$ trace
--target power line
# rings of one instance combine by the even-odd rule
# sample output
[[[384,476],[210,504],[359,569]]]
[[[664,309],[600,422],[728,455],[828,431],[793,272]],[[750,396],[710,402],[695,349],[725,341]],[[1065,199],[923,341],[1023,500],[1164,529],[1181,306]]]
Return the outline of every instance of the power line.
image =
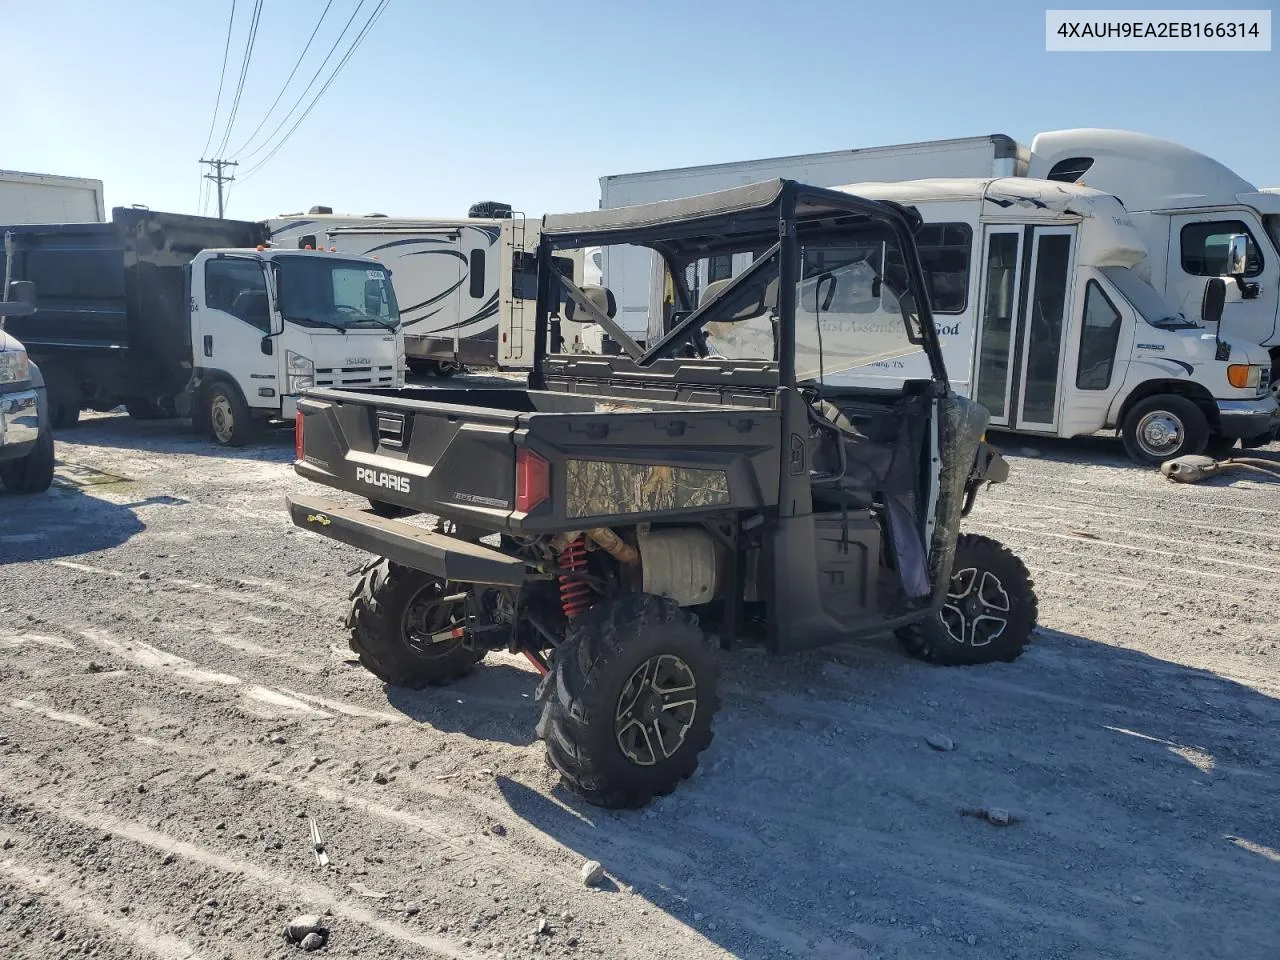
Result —
[[[239,149],[232,151],[232,155],[240,155],[249,146],[268,120],[284,95],[308,51],[327,15],[334,0],[328,0],[310,36],[298,57],[289,75],[277,96],[258,125]]]
[[[200,152],[203,154],[210,144],[215,126],[224,83],[230,43],[235,16],[236,0],[232,0],[226,38],[224,45],[224,54],[220,73],[214,110],[206,140],[206,143]],[[203,188],[203,179],[201,183]]]
[[[250,25],[236,89],[224,134],[215,154],[220,156],[224,155],[234,124],[240,103],[255,42],[263,4],[263,0],[255,0]]]
[[[247,161],[267,147],[278,132],[282,129],[305,99],[308,94],[321,74],[367,0],[359,0],[351,15],[310,80],[294,104],[277,125],[261,144],[248,154],[239,158]]]
[[[301,116],[268,154],[245,174],[241,179],[246,179],[260,169],[279,151],[306,118],[335,80],[345,65],[360,46],[363,40],[389,4],[391,0],[380,0],[379,4],[342,59]]]

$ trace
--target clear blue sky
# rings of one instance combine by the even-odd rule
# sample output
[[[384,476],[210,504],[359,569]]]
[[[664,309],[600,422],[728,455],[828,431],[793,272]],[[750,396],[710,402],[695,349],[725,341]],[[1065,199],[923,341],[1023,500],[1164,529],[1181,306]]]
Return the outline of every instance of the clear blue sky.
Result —
[[[339,212],[462,215],[473,200],[497,198],[531,214],[596,207],[600,175],[662,167],[1002,132],[1026,143],[1040,130],[1077,126],[1122,127],[1165,137],[1209,153],[1260,186],[1280,185],[1280,54],[1051,54],[1044,51],[1044,5],[1025,3],[818,2],[814,0],[646,0],[629,3],[394,1],[320,102],[272,160],[232,190],[228,215],[254,219],[325,203]],[[101,178],[109,206],[142,203],[154,209],[196,212],[201,154],[213,110],[231,0],[43,0],[4,6],[6,105],[0,167]],[[232,158],[275,98],[324,7],[324,0],[266,0],[228,152]],[[277,115],[293,104],[359,0],[335,0]],[[240,66],[253,0],[238,0],[216,147]],[[361,24],[377,0],[367,0],[355,23]]]

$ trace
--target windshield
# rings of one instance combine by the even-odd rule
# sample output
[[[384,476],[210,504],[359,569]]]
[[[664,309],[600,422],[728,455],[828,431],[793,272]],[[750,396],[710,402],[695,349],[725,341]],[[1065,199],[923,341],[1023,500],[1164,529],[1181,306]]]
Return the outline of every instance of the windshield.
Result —
[[[1130,268],[1110,266],[1099,269],[1149,325],[1164,329],[1180,329],[1197,328],[1201,325],[1194,320],[1187,318],[1173,309],[1151,285],[1139,277]]]
[[[1266,231],[1270,237],[1275,250],[1280,254],[1280,214],[1269,214],[1262,217]]]
[[[905,271],[893,245],[877,239],[853,244],[806,244],[801,247],[802,275],[796,287],[795,360],[797,381],[820,380],[831,374],[874,365],[885,365],[921,353],[918,317],[904,293]],[[703,329],[712,357],[747,360],[777,360],[777,257],[770,257],[747,286],[722,298],[713,306]],[[685,278],[690,289],[702,288],[700,299],[704,304],[720,293],[730,277],[740,274],[753,260],[748,256],[704,258],[689,268]],[[881,264],[888,262],[888,276],[883,274]]]
[[[796,320],[796,380],[823,380],[829,375],[873,365],[891,366],[921,352],[918,330],[919,320],[904,294],[905,270],[894,246],[881,241],[853,246],[808,246],[802,247],[802,277],[797,289]],[[882,274],[882,264],[888,262],[888,275]]]
[[[285,319],[305,325],[328,326],[342,329],[382,327],[393,330],[401,321],[388,270],[365,261],[344,260],[333,256],[277,256],[273,261],[278,265],[279,301]]]

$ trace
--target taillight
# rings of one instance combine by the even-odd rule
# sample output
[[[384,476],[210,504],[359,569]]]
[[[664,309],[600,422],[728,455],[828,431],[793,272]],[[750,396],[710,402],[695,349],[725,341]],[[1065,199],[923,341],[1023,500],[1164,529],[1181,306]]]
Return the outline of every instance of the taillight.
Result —
[[[519,448],[517,452],[516,465],[516,510],[526,514],[550,497],[550,468],[548,462],[528,448]]]
[[[304,436],[304,413],[299,409],[295,414],[295,448],[296,460],[301,460],[303,456]]]

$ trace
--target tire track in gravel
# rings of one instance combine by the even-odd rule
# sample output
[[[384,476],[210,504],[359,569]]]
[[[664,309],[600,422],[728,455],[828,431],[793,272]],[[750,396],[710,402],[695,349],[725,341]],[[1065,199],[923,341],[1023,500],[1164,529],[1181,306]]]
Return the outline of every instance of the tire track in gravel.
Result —
[[[63,825],[93,832],[105,831],[140,848],[176,857],[209,873],[245,881],[273,894],[286,891],[298,900],[328,905],[334,917],[365,927],[392,942],[426,951],[428,956],[450,960],[481,960],[483,953],[458,946],[445,939],[415,931],[397,922],[386,920],[357,902],[345,898],[326,885],[263,867],[254,861],[221,853],[203,845],[180,839],[136,821],[120,817],[106,811],[82,809],[68,797],[46,790],[39,795],[24,798],[24,805]]]
[[[56,871],[47,863],[35,868],[11,857],[0,860],[0,876],[25,889],[34,896],[52,899],[63,912],[99,930],[106,931],[118,939],[161,960],[198,960],[200,954],[196,947],[181,938],[163,932],[134,915],[124,919],[118,911],[110,912],[96,899],[78,890],[76,880],[65,871]],[[58,947],[45,947],[38,950],[43,955],[50,955]]]
[[[1019,514],[1024,510],[1043,511],[1050,514],[1063,513],[1089,518],[1117,519],[1134,523],[1148,523],[1158,526],[1167,527],[1171,520],[1167,517],[1138,517],[1098,509],[1096,504],[1082,501],[1061,500],[1053,504],[1011,499],[1000,499],[1001,505],[1019,507]],[[1186,527],[1201,529],[1214,533],[1280,540],[1280,531],[1271,531],[1260,527],[1251,529],[1225,527],[1215,524],[1190,521],[1179,518],[1176,523],[1179,528]],[[1075,504],[1084,509],[1078,509],[1063,504]],[[981,515],[983,511],[979,510],[976,515]]]
[[[536,836],[533,855],[521,847],[479,831],[477,826],[486,819],[483,813],[468,820],[458,814],[471,806],[472,796],[453,792],[427,816],[386,805],[334,780],[328,785],[289,775],[267,773],[258,768],[257,759],[268,756],[253,746],[228,756],[198,758],[183,744],[110,733],[97,719],[64,717],[62,722],[97,723],[111,743],[116,765],[132,768],[134,778],[149,782],[169,773],[183,782],[194,780],[200,789],[214,780],[206,775],[209,759],[214,759],[220,772],[326,806],[313,812],[322,823],[350,821],[350,809],[436,842],[444,851],[443,862],[430,870],[437,883],[451,873],[455,883],[487,870],[520,887],[551,887],[564,897],[587,894],[597,905],[575,908],[575,914],[590,914],[601,925],[618,920],[610,898],[600,899],[569,878],[578,859],[573,852],[529,824],[527,831]],[[243,861],[204,846],[187,844],[166,834],[162,836],[139,821],[80,809],[73,814],[46,799],[36,805],[90,826],[99,827],[229,873],[245,869]],[[255,879],[291,889],[314,902],[327,902],[314,885],[302,889],[297,882],[261,868],[248,874]],[[492,905],[480,884],[463,885],[452,893],[453,899],[471,901],[461,912],[472,913]],[[648,922],[667,927],[667,938],[686,939],[697,935],[668,917]],[[356,824],[348,824],[345,832],[328,837],[330,851],[349,848],[340,841],[350,833],[367,836],[371,831]],[[211,797],[208,806],[209,816],[231,815]],[[406,851],[415,866],[422,866],[422,850],[411,845]],[[741,913],[745,924],[751,916],[723,897],[726,913]],[[24,740],[38,742],[41,732],[33,728],[24,730]],[[143,773],[141,767],[158,762],[165,764],[155,773]],[[28,768],[34,774],[49,780],[50,770]],[[55,776],[62,796],[69,778]],[[502,806],[503,821],[510,822],[512,809]],[[260,794],[256,803],[277,807]],[[171,765],[174,760],[188,764],[185,770]],[[42,786],[39,795],[48,798],[49,786]],[[50,748],[58,744],[56,736],[48,738]],[[643,901],[627,899],[639,909]],[[455,827],[455,836],[441,831]]]
[[[1190,494],[1184,489],[1179,491],[1177,484],[1167,483],[1166,487],[1169,492],[1165,497],[1121,491],[1103,489],[1095,485],[1080,485],[1080,493],[1089,497],[1102,496],[1146,501],[1159,504],[1162,508],[1187,507],[1229,510],[1264,515],[1273,514],[1273,509],[1253,506],[1242,503],[1230,503]],[[1057,503],[1074,502],[1062,495],[1073,491],[1074,484],[1067,487],[1036,482],[1023,475],[1018,475],[1016,484],[991,497],[987,503],[993,505],[1003,502],[1002,495],[1027,490],[1043,494]],[[1259,485],[1257,489],[1273,490],[1275,485]],[[1230,490],[1229,486],[1212,488],[1218,490]],[[1249,493],[1256,492],[1252,488]]]

